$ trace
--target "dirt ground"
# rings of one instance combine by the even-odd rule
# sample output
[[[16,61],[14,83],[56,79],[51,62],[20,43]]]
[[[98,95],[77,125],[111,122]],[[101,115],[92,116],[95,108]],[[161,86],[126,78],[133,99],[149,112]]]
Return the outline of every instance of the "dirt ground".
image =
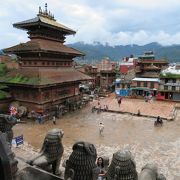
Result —
[[[130,150],[135,158],[138,172],[140,172],[142,166],[149,162],[156,163],[158,166],[160,171],[165,175],[168,180],[178,180],[180,176],[180,111],[177,112],[177,118],[173,121],[164,121],[164,125],[161,127],[154,127],[155,118],[150,118],[133,116],[126,114],[103,112],[99,113],[99,114],[91,112],[91,107],[98,102],[94,101],[89,104],[84,108],[75,112],[69,113],[56,121],[56,125],[54,125],[52,121],[48,121],[42,124],[30,121],[25,124],[18,124],[13,128],[15,136],[23,134],[26,141],[32,145],[36,149],[41,148],[44,137],[48,130],[54,128],[58,128],[63,129],[64,133],[63,142],[65,149],[63,159],[67,158],[72,151],[73,144],[77,141],[87,141],[95,144],[99,156],[106,155],[111,159],[113,154],[120,149],[124,148]],[[157,114],[165,117],[170,115],[172,111],[174,103],[158,102],[151,102],[147,103],[140,100],[133,101],[130,99],[123,99],[119,110],[130,110],[131,109],[135,111],[141,107],[146,112],[152,113],[152,111]],[[102,104],[108,104],[109,107],[119,108],[116,99],[110,98],[100,99]],[[98,126],[101,121],[104,125],[104,131],[102,135],[100,135]],[[155,108],[153,110],[148,108],[153,107]]]

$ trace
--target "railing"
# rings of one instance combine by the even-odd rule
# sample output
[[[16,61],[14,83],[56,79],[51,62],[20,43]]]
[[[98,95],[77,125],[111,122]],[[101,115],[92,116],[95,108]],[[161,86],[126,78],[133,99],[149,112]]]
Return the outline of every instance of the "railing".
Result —
[[[167,91],[171,91],[180,92],[180,86],[179,85],[177,86],[171,86],[163,85],[159,85],[159,90]]]

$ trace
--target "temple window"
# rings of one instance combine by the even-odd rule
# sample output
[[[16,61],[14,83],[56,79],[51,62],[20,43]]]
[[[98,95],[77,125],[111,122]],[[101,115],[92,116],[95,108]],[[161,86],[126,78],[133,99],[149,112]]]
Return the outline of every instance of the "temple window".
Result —
[[[24,91],[20,94],[23,95],[20,97],[27,99],[28,99],[29,95],[30,94],[26,91]]]
[[[32,97],[35,101],[37,99],[37,95],[34,91],[32,94]]]
[[[60,89],[62,90],[58,90],[58,96],[64,96],[68,94],[68,92],[69,94],[68,89]]]
[[[45,92],[44,95],[44,99],[47,100],[49,99],[50,95],[50,93],[49,92]]]
[[[151,88],[153,89],[154,87],[154,83],[152,81],[150,87]]]

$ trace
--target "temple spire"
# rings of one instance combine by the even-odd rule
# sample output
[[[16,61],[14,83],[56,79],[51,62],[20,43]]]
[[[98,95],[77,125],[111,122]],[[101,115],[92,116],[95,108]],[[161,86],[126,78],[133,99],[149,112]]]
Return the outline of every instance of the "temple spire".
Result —
[[[48,14],[47,7],[47,3],[45,3],[45,14],[49,15]]]
[[[39,7],[39,15],[42,11],[40,5]]]
[[[49,11],[48,12],[47,3],[45,3],[45,10],[42,10],[40,6],[39,7],[39,11],[38,16],[42,16],[48,18],[52,20],[56,20],[54,19],[54,15]]]

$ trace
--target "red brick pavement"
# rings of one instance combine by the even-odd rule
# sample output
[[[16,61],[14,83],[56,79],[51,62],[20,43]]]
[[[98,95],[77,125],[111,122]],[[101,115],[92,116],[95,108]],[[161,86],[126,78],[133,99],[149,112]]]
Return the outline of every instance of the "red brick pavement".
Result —
[[[138,110],[140,110],[141,115],[152,116],[159,116],[163,118],[172,119],[174,107],[176,103],[174,102],[160,101],[152,100],[148,102],[143,101],[145,100],[139,99],[134,99],[124,98],[122,99],[120,107],[119,106],[117,100],[113,94],[109,95],[111,96],[101,99],[100,97],[100,103],[102,108],[105,106],[103,105],[108,105],[109,110],[116,111],[127,112],[137,114]],[[96,99],[93,103],[93,106],[94,104],[97,108],[97,101]]]

